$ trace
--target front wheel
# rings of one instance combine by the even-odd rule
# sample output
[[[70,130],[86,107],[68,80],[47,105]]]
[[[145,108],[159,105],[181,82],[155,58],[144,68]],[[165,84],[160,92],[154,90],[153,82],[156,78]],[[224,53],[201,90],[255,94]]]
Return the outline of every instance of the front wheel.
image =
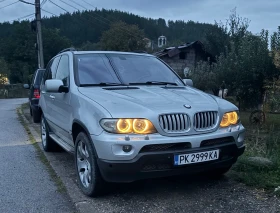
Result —
[[[233,166],[226,166],[228,167],[224,167],[211,170],[207,172],[207,176],[214,179],[219,179],[223,177],[231,168]]]
[[[75,162],[77,177],[80,188],[83,192],[84,194],[88,196],[93,197],[97,196],[101,194],[101,192],[104,192],[105,182],[102,177],[100,173],[99,168],[97,164],[97,157],[94,150],[92,142],[84,132],[80,132],[77,137],[75,141]]]

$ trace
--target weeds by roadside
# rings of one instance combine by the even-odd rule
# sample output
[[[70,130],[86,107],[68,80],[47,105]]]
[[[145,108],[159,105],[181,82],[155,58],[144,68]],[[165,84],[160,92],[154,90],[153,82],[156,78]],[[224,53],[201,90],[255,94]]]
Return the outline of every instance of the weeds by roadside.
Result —
[[[280,128],[279,130],[280,122],[280,115],[269,115],[266,125],[260,127],[258,126],[252,126],[245,122],[246,134],[246,150],[243,156],[240,157],[238,161],[234,166],[230,174],[235,179],[239,181],[243,182],[247,185],[265,189],[276,194],[276,195],[280,196]],[[263,163],[251,161],[252,157],[254,158],[263,160]],[[247,119],[244,115],[243,119]]]
[[[37,155],[41,162],[45,165],[50,176],[55,183],[57,187],[57,191],[61,193],[66,193],[66,189],[60,178],[57,175],[49,163],[49,162],[33,136],[24,118],[22,113],[24,109],[28,108],[28,104],[24,104],[20,106],[22,107],[17,108],[17,112],[18,118],[20,122],[23,126],[28,135],[29,139],[29,140],[31,143],[35,148],[37,152]]]

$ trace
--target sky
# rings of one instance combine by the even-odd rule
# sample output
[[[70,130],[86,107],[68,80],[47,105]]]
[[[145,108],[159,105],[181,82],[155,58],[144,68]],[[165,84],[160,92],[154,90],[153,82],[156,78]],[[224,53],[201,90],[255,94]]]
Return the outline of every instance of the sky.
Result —
[[[145,17],[158,18],[163,18],[166,20],[191,20],[196,22],[213,23],[216,21],[225,23],[233,9],[236,8],[237,14],[250,20],[250,25],[249,30],[254,33],[258,33],[263,29],[269,30],[270,33],[276,31],[278,26],[280,26],[280,0],[172,0],[93,0],[47,0],[42,8],[47,11],[57,15],[66,12],[50,2],[52,1],[67,11],[72,12],[76,10],[63,2],[70,4],[78,9],[83,10],[83,8],[73,2],[77,3],[88,9],[95,9],[93,7],[109,9],[115,9],[132,13]],[[10,6],[1,9],[3,7],[17,1],[18,0],[0,0],[0,18],[0,22],[11,21],[30,14],[34,13],[34,6],[18,2]],[[52,16],[49,13],[42,11],[42,16]],[[28,2],[34,3],[34,0],[24,0]],[[91,6],[85,2],[87,2],[94,6]],[[44,2],[46,0],[40,0]]]

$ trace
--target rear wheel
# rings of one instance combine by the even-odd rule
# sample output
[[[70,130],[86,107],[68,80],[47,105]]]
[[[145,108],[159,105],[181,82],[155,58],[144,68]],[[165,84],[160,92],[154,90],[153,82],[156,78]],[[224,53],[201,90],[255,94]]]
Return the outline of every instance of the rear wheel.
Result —
[[[32,116],[33,115],[31,106],[30,108],[30,116]]]
[[[49,128],[45,119],[43,115],[41,117],[41,136],[43,149],[47,152],[49,152],[59,150],[59,147],[57,143],[51,138],[50,139],[49,132]]]
[[[40,110],[34,110],[33,108],[32,112],[33,118],[33,122],[36,123],[40,123],[41,118],[41,114]]]
[[[77,137],[75,143],[75,163],[78,182],[80,187],[84,194],[88,196],[93,197],[100,195],[104,192],[105,182],[101,176],[99,168],[97,164],[97,157],[91,141],[88,137],[84,132],[80,132]]]

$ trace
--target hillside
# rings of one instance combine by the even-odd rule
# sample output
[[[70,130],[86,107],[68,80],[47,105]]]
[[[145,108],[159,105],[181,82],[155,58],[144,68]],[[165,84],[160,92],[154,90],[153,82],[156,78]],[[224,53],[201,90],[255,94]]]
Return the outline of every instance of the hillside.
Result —
[[[157,19],[147,18],[125,12],[113,10],[96,10],[92,11],[76,12],[72,14],[68,13],[61,15],[58,17],[43,18],[42,24],[43,26],[43,35],[45,62],[46,63],[59,51],[64,48],[71,46],[79,48],[86,44],[94,44],[99,42],[103,32],[109,29],[112,23],[120,20],[130,25],[136,25],[143,31],[145,36],[156,43],[159,36],[164,34],[167,38],[167,45],[175,45],[196,40],[206,41],[207,32],[217,31],[217,26],[209,24],[199,23],[191,21],[186,22],[182,21],[167,21],[161,18]],[[0,55],[8,64],[11,71],[10,79],[12,83],[27,81],[26,76],[30,75],[37,66],[37,53],[34,45],[36,42],[36,34],[31,29],[30,21],[16,22],[10,23],[0,23]],[[123,29],[124,33],[127,33],[132,36],[138,36],[133,33]]]

